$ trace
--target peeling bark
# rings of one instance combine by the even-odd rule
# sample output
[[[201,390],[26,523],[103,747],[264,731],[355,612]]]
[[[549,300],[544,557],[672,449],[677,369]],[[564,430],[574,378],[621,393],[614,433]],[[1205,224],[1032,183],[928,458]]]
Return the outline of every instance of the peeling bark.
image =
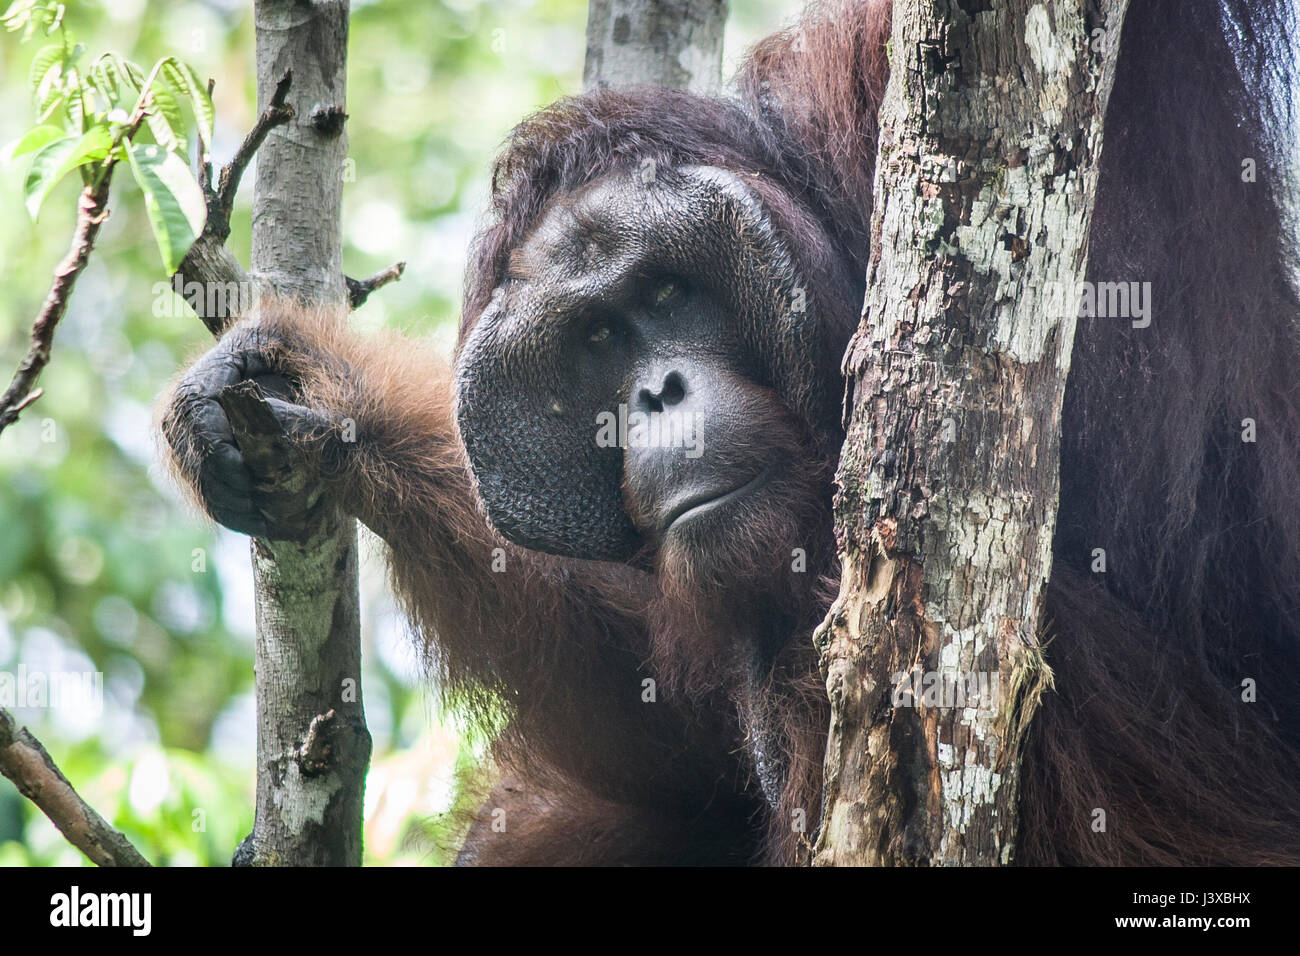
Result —
[[[1105,114],[1126,0],[966,2],[962,0],[901,0],[894,7],[890,79],[882,109],[867,295],[861,324],[843,362],[852,390],[851,421],[837,475],[837,537],[843,563],[841,593],[815,637],[833,707],[827,756],[824,813],[815,862],[820,865],[998,865],[1014,857],[1020,741],[1050,675],[1041,657],[1038,630],[1057,511],[1060,413],[1076,323],[1069,291],[1083,281]]]

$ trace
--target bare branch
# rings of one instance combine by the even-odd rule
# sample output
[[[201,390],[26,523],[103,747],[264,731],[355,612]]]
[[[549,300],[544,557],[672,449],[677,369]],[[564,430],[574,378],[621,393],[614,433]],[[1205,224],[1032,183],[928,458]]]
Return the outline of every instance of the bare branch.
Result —
[[[292,82],[292,70],[286,69],[277,84],[269,104],[245,137],[231,162],[221,169],[218,188],[213,189],[211,164],[200,155],[198,177],[206,198],[207,216],[203,233],[191,248],[176,275],[181,278],[181,293],[214,337],[220,337],[237,315],[245,297],[224,295],[217,297],[218,303],[209,302],[204,292],[212,288],[247,290],[249,281],[259,281],[245,271],[224,245],[230,234],[230,217],[242,175],[271,130],[294,119],[296,111],[286,101]],[[351,307],[358,308],[373,291],[400,278],[406,263],[400,262],[363,280],[344,277]],[[329,135],[336,135],[346,117],[341,107],[320,107],[312,115],[313,128]]]
[[[211,143],[204,141],[200,130],[200,147],[197,159],[197,181],[205,197],[209,195],[212,189],[211,184],[212,171],[211,154]],[[215,79],[209,78],[207,84],[207,93],[211,101],[215,87]]]
[[[351,307],[355,309],[365,302],[369,295],[377,289],[397,280],[402,276],[406,263],[402,261],[395,264],[362,280],[358,280],[345,276],[345,281],[347,288]]]
[[[239,307],[245,297],[241,295],[221,295],[218,305],[207,293],[215,289],[240,291],[249,289],[255,278],[245,271],[231,251],[216,236],[200,236],[191,247],[173,279],[180,279],[177,289],[214,337],[219,338],[239,313]]]
[[[292,120],[296,114],[293,107],[285,102],[292,82],[292,69],[286,69],[278,82],[270,103],[260,116],[241,144],[234,157],[221,171],[217,198],[222,214],[219,221],[220,237],[223,241],[229,236],[229,218],[242,175],[255,154],[271,130]]]
[[[207,214],[202,234],[191,247],[175,275],[181,279],[180,292],[213,336],[220,337],[237,315],[246,298],[243,294],[227,295],[223,290],[248,290],[251,278],[224,244],[230,233],[230,220],[234,202],[243,173],[271,130],[292,120],[295,114],[293,107],[285,102],[292,83],[292,70],[286,69],[278,82],[270,102],[242,142],[231,162],[221,169],[218,188],[213,189],[211,161],[200,150],[198,180],[204,192]],[[213,301],[204,292],[219,288],[224,293]]]
[[[68,252],[54,270],[52,284],[31,330],[31,343],[0,403],[0,431],[16,421],[22,411],[39,397],[40,391],[35,389],[37,378],[48,363],[55,329],[65,314],[69,298],[79,276],[86,266],[100,228],[108,214],[106,207],[113,167],[111,163],[106,166],[99,183],[83,190],[78,203],[77,226]]]
[[[151,865],[120,832],[112,828],[96,811],[83,801],[40,743],[24,728],[18,728],[11,714],[0,708],[0,774],[12,781],[22,795],[33,802],[51,821],[69,842],[99,866],[146,867]]]

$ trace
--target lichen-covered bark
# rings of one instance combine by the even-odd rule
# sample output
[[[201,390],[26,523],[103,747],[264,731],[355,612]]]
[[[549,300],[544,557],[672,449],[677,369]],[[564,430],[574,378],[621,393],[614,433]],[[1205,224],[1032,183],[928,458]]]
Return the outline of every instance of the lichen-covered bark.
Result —
[[[716,92],[720,84],[723,34],[727,15],[727,0],[591,0],[589,7],[584,87],[588,89],[601,86],[620,88],[642,85],[684,89],[705,93]]]
[[[356,523],[336,512],[326,512],[301,542],[252,541],[257,600],[258,793],[254,832],[238,853],[237,862],[259,865],[361,865],[363,794],[370,749],[361,698]],[[290,122],[271,131],[258,152],[253,218],[252,271],[259,284],[308,301],[345,302],[347,294],[342,273],[341,196],[347,145],[344,117],[349,4],[344,0],[258,0],[255,6],[259,109],[267,105],[287,67],[294,72],[288,100],[296,113]]]
[[[1105,108],[1126,0],[902,0],[894,6],[890,80],[882,111],[867,295],[862,324],[846,354],[845,368],[853,387],[851,422],[838,472],[837,529],[843,564],[841,594],[816,636],[833,708],[826,767],[826,794],[816,864],[989,865],[1008,863],[1014,852],[1019,741],[1047,679],[1036,638],[1056,516],[1060,412],[1076,322],[1058,295],[1084,279]]]

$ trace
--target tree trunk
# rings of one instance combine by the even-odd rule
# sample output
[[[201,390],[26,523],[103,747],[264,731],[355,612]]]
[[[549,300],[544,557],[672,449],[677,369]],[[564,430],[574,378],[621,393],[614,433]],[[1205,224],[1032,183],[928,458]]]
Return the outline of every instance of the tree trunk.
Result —
[[[362,856],[363,795],[371,745],[362,708],[356,524],[337,512],[328,514],[307,539],[300,542],[252,540],[252,553],[257,592],[257,639],[258,783],[255,827],[236,861],[256,865],[360,865]],[[272,130],[258,152],[253,214],[252,273],[282,296],[327,303],[347,303],[342,269],[341,196],[347,145],[344,108],[349,5],[345,0],[256,0],[255,13],[259,109],[266,109],[287,67],[294,71],[288,101],[296,113],[291,121]]]
[[[816,637],[833,709],[827,755],[825,811],[815,862],[820,865],[997,865],[1011,861],[1016,837],[1019,748],[1042,691],[1050,682],[1037,638],[1057,510],[1060,415],[1077,314],[1075,291],[1084,278],[1105,111],[1126,0],[963,2],[956,0],[901,0],[894,6],[890,80],[882,108],[868,285],[862,323],[846,353],[845,366],[853,391],[851,420],[837,476],[836,520],[843,569],[840,595]]]
[[[684,89],[704,93],[716,92],[720,85],[723,37],[727,11],[727,0],[591,0],[589,8],[584,86],[588,90],[598,87],[626,88],[640,85]]]

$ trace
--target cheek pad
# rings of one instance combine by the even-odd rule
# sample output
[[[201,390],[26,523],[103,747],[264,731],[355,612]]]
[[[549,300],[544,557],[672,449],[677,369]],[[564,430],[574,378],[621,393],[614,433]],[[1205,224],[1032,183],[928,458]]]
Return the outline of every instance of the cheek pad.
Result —
[[[561,377],[556,362],[544,359],[558,350],[539,341],[503,335],[500,311],[482,318],[462,347],[456,370],[457,421],[481,498],[492,525],[508,540],[528,549],[574,558],[620,561],[631,557],[640,545],[640,536],[625,512],[622,495],[622,449],[598,447],[595,408],[577,407],[558,413],[552,407]]]

